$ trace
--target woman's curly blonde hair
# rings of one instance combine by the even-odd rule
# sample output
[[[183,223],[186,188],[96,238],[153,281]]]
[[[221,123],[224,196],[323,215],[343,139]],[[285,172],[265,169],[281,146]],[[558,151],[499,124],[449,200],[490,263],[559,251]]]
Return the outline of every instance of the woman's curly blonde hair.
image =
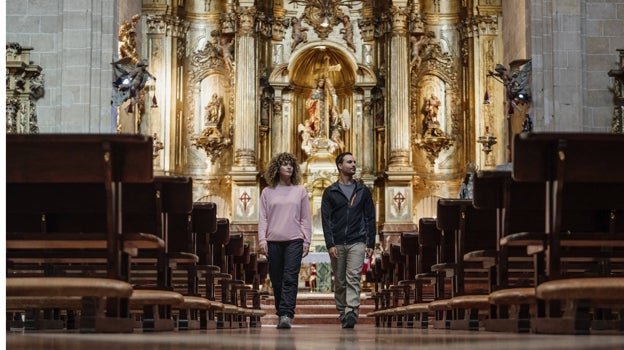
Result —
[[[292,164],[293,168],[293,172],[291,176],[291,183],[294,185],[299,185],[301,182],[301,173],[296,157],[292,154],[287,152],[283,152],[273,157],[270,162],[267,170],[264,176],[269,186],[274,187],[279,183],[280,178],[279,173],[279,169],[282,164],[288,163]]]

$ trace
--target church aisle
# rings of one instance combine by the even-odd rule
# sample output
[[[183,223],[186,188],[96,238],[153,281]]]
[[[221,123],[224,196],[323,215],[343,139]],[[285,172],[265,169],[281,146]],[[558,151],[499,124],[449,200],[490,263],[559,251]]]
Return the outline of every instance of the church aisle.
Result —
[[[446,350],[465,349],[493,350],[498,349],[512,350],[553,349],[624,349],[624,337],[615,335],[571,336],[497,333],[481,331],[477,332],[409,329],[399,329],[377,328],[371,325],[356,326],[355,330],[344,330],[334,325],[295,325],[289,330],[278,330],[273,326],[266,326],[256,329],[245,329],[175,332],[144,334],[146,333],[122,334],[33,333],[17,333],[7,332],[6,349],[53,350],[95,350],[100,349],[131,350],[151,350],[236,349],[331,350],[383,349],[388,350],[417,349],[422,350],[442,348]]]

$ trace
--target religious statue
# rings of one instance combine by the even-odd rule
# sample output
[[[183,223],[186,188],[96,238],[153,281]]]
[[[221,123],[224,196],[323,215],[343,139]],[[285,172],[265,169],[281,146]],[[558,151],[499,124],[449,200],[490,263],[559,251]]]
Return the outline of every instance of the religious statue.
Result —
[[[467,172],[461,184],[459,193],[458,198],[463,199],[473,199],[474,190],[473,192],[474,185],[474,178],[477,171],[477,166],[473,163],[467,163]]]
[[[322,77],[317,80],[317,84],[310,96],[306,101],[305,105],[308,112],[308,120],[310,123],[310,127],[313,133],[312,137],[321,136],[328,137],[328,128],[330,116],[330,111],[334,108],[335,102],[335,90],[330,80],[326,78]]]
[[[344,149],[344,132],[349,129],[350,121],[350,114],[345,108],[342,113],[339,112],[336,91],[332,82],[329,76],[330,72],[341,70],[341,64],[330,65],[328,55],[323,56],[323,64],[316,72],[319,76],[313,89],[305,101],[305,107],[307,111],[305,120],[298,126],[298,130],[301,134],[302,140],[301,148],[309,154],[316,149],[325,148],[332,153],[338,149]]]
[[[507,125],[509,133],[506,141],[508,151],[507,158],[510,163],[513,144],[512,140],[515,135],[522,132],[529,132],[533,130],[533,122],[529,113],[531,97],[530,86],[532,64],[530,59],[521,59],[510,62],[510,67],[509,71],[501,64],[496,64],[494,71],[489,71],[487,76],[493,78],[504,85],[505,89],[507,104]]]
[[[231,131],[227,127],[228,124],[224,128],[224,123],[231,123],[226,117],[226,108],[223,96],[213,92],[208,102],[204,107],[204,127],[198,135],[192,135],[191,142],[196,148],[204,150],[211,163],[214,164],[216,160],[222,157],[224,151],[231,146],[232,142],[231,136]]]
[[[295,51],[294,50],[298,44],[307,42],[307,32],[308,28],[301,25],[301,20],[296,17],[291,18],[292,32],[292,42],[291,51]]]
[[[132,57],[125,57],[112,63],[114,67],[115,79],[113,82],[113,86],[115,89],[113,93],[113,106],[118,106],[129,99],[137,97],[140,91],[144,88],[146,83],[150,79],[156,80],[156,78],[147,71],[148,61],[142,58],[136,65],[131,65]]]
[[[219,42],[219,47],[220,53],[224,60],[228,69],[231,71],[233,70],[234,58],[234,38],[221,38]]]
[[[313,134],[315,134],[312,129],[310,120],[306,119],[303,124],[299,124],[298,130],[301,134],[302,140],[301,147],[307,154],[311,153],[314,147],[313,142]]]
[[[353,50],[353,51],[357,51],[355,45],[353,41],[353,30],[351,22],[349,16],[345,15],[341,19],[343,23],[343,27],[340,31],[341,34],[343,34],[343,38],[347,44],[347,46]]]
[[[136,40],[136,25],[140,18],[140,15],[135,15],[129,20],[125,20],[119,29],[118,38],[121,43],[120,48],[119,46],[120,57],[130,57],[132,60],[131,64],[136,64],[138,61],[138,56]]]
[[[341,152],[345,151],[344,132],[349,129],[350,117],[349,113],[346,109],[340,114],[336,106],[334,106],[331,112],[330,135],[330,141],[334,142],[339,150]]]
[[[425,113],[424,122],[424,136],[433,136],[435,137],[444,136],[444,132],[440,128],[440,124],[437,118],[441,102],[435,94],[431,94],[430,98],[426,100],[424,108],[424,115]]]
[[[412,36],[410,37],[411,51],[411,55],[412,59],[409,65],[417,69],[420,64],[422,60],[421,54],[422,48],[427,41],[428,41],[426,35],[420,35],[420,37]]]
[[[213,93],[213,94],[209,102],[205,108],[206,113],[205,116],[205,127],[216,127],[220,129],[223,116],[224,112],[223,98],[218,96],[217,93]]]

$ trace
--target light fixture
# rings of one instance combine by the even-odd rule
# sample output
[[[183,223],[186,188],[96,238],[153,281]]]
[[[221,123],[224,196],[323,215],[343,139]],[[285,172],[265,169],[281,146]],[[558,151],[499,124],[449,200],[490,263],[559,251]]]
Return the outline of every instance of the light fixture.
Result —
[[[325,28],[329,26],[330,25],[329,20],[327,16],[326,15],[320,25]]]
[[[482,150],[486,155],[487,156],[492,150],[492,146],[497,143],[497,138],[490,132],[489,127],[490,126],[486,126],[485,129],[485,135],[481,136],[479,136],[477,142],[481,144],[482,144]]]
[[[486,104],[490,104],[491,102],[489,94],[487,90],[486,89],[484,96],[484,102],[482,103]]]

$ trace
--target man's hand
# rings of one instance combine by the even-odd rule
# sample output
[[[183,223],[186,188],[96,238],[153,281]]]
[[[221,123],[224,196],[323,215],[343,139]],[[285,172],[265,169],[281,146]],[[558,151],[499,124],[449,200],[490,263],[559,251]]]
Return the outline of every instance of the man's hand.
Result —
[[[333,258],[338,258],[337,248],[336,247],[333,247],[329,248],[328,252],[330,257]]]
[[[309,253],[309,246],[304,246],[303,249],[303,256],[301,257],[306,257]]]

